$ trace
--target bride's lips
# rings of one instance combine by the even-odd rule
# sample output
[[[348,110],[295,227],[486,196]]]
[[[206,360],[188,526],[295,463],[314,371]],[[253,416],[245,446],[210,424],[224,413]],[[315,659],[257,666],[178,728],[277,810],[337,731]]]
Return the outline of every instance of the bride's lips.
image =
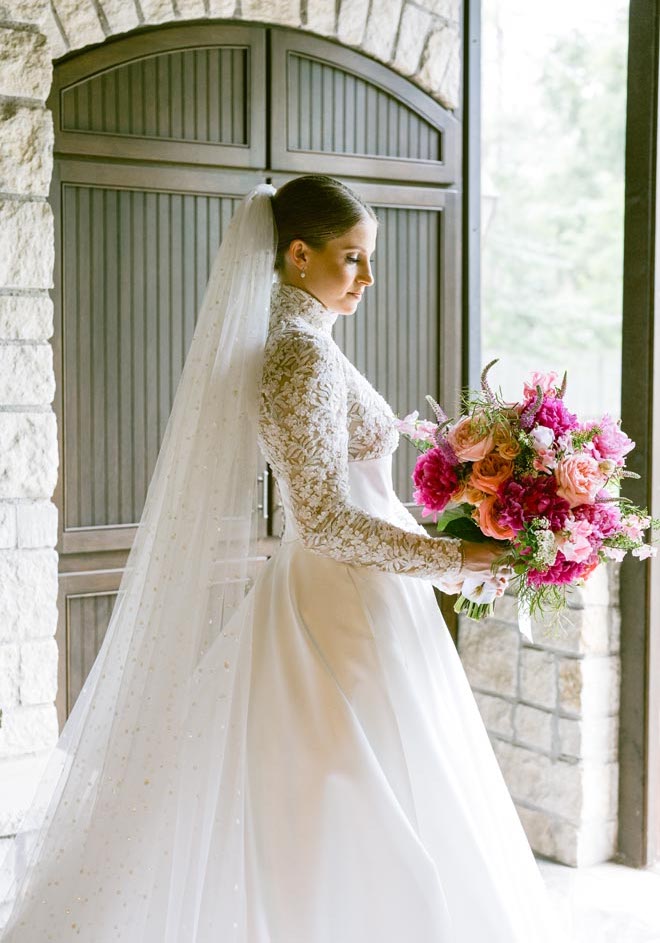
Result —
[[[362,292],[350,292],[348,293],[359,299],[361,299],[362,295]]]

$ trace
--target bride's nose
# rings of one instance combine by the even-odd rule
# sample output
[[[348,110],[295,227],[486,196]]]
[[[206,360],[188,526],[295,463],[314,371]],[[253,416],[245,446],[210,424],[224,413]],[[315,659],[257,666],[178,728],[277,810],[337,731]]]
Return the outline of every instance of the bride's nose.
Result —
[[[365,263],[367,264],[361,267],[358,275],[358,281],[368,286],[374,284],[373,272],[372,274],[371,266],[369,262]]]

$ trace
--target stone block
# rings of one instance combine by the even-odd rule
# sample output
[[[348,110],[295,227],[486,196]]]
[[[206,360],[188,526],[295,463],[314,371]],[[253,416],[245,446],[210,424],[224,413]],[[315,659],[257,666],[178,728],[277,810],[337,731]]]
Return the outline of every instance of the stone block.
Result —
[[[0,549],[5,549],[14,548],[17,543],[17,514],[15,505],[8,502],[6,503],[0,503]]]
[[[0,0],[0,22],[22,23],[39,26],[43,23],[47,15],[49,6],[49,0]]]
[[[602,717],[589,717],[582,719],[558,718],[558,751],[561,755],[588,760],[593,760],[603,762],[612,762],[616,760],[618,753],[618,715]]]
[[[58,455],[56,421],[54,413],[49,411],[28,413],[10,412],[0,412],[0,499],[17,498],[49,498],[52,494],[56,483],[58,464]]]
[[[55,706],[40,705],[38,706],[21,706],[6,710],[3,716],[3,724],[0,730],[0,757],[8,757],[19,756],[49,749],[57,742],[58,728]]]
[[[0,192],[48,196],[53,164],[53,132],[52,113],[42,105],[31,105],[11,99],[0,100]]]
[[[551,753],[553,744],[553,713],[523,704],[517,704],[515,710],[514,718],[515,738],[520,743]]]
[[[555,656],[550,653],[534,648],[523,647],[520,656],[520,696],[523,700],[535,705],[551,709],[555,707],[557,699],[557,690]]]
[[[51,501],[35,501],[33,502],[22,502],[17,505],[18,537],[18,547],[23,548],[48,548],[55,547],[57,542],[58,509]]]
[[[335,33],[337,16],[335,0],[308,0],[307,11],[307,19],[306,28],[318,34],[332,37]]]
[[[588,867],[612,859],[617,851],[617,837],[618,825],[616,820],[605,822],[584,823],[578,831],[577,846],[576,866],[580,868]]]
[[[433,22],[432,16],[427,12],[416,5],[406,3],[403,9],[398,39],[393,65],[395,69],[405,75],[413,75],[418,71],[423,50]]]
[[[518,745],[499,741],[493,745],[502,773],[513,798],[549,810],[554,786],[553,761],[545,755]]]
[[[0,707],[4,710],[16,706],[19,702],[20,659],[18,645],[10,643],[0,643]]]
[[[0,761],[0,836],[8,836],[15,833],[30,802],[48,761],[49,753],[41,753],[36,756],[10,758]]]
[[[4,406],[33,406],[48,405],[52,402],[55,392],[52,349],[48,343],[35,345],[0,344],[0,402]]]
[[[221,17],[228,18],[232,17],[236,5],[235,0],[209,0],[209,16],[214,17]]]
[[[20,654],[20,702],[25,705],[48,704],[55,700],[57,692],[57,680],[58,652],[57,644],[53,638],[26,641],[21,645]]]
[[[341,0],[337,24],[337,36],[339,41],[347,45],[357,46],[361,44],[365,32],[369,10],[369,0]]]
[[[79,49],[85,46],[102,42],[106,38],[94,4],[77,0],[53,0],[53,4],[72,49]]]
[[[52,82],[52,66],[47,39],[43,34],[29,30],[0,27],[0,61],[2,65],[0,72],[0,96],[34,98],[43,101],[47,98]]]
[[[128,31],[140,25],[136,7],[133,3],[128,3],[124,0],[102,0],[100,5],[112,35]],[[182,17],[193,16],[184,9],[188,4],[183,0],[179,0],[178,4]],[[194,15],[204,16],[203,5],[203,0],[194,0],[193,4],[197,10],[201,5],[202,12]]]
[[[389,62],[392,58],[402,10],[403,0],[373,0],[367,21],[365,34],[362,47],[365,52],[384,62]]]
[[[69,51],[69,42],[63,37],[62,32],[55,18],[50,2],[47,16],[41,28],[47,39],[51,59],[57,59],[65,54]]]
[[[53,330],[53,303],[49,296],[0,295],[0,340],[46,340],[52,336]]]
[[[567,602],[570,608],[583,608],[587,606],[607,606],[611,604],[611,587],[612,571],[610,565],[599,565],[585,582],[583,586],[572,586],[567,591]]]
[[[582,658],[558,657],[558,701],[560,709],[565,714],[584,717],[613,715],[618,712],[619,704],[620,662],[618,656],[586,656]]]
[[[485,694],[475,691],[474,696],[483,721],[489,733],[508,738],[513,737],[513,704],[505,699]]]
[[[519,637],[517,631],[507,627],[494,628],[492,624],[475,622],[465,619],[460,619],[458,650],[470,684],[486,693],[514,696],[517,690],[517,667],[519,644]]]
[[[461,7],[461,0],[420,0],[420,6],[434,15],[443,19],[448,22],[458,23]]]
[[[576,826],[560,818],[542,810],[528,808],[518,803],[516,807],[529,842],[534,852],[552,859],[561,863],[575,867],[578,862],[578,851],[579,831]]]
[[[263,20],[279,24],[294,26],[300,26],[300,0],[241,0],[241,18],[245,20]]]
[[[165,22],[174,20],[174,15],[171,0],[141,0],[140,4],[144,15],[145,23],[152,23]],[[235,6],[234,3],[232,10]]]
[[[619,612],[606,606],[588,606],[577,609],[567,609],[558,614],[554,624],[545,625],[541,622],[535,621],[533,625],[534,644],[538,647],[551,651],[580,654],[606,654],[618,651],[619,645]]]
[[[422,57],[421,66],[417,77],[420,84],[449,109],[456,109],[460,103],[460,34],[457,26],[444,25],[430,32]]]
[[[45,202],[32,202],[9,200],[0,200],[0,288],[51,288],[53,284],[54,243],[53,217],[51,207]]]
[[[58,588],[57,555],[54,550],[0,550],[0,641],[14,642],[30,638],[46,638],[54,635],[57,621],[57,592]]]

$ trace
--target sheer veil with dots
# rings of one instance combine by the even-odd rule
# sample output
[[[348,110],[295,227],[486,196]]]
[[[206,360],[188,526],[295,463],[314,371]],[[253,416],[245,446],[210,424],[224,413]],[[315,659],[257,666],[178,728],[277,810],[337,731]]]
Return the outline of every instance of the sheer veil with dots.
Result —
[[[215,258],[147,497],[103,645],[48,763],[31,806],[2,864],[3,898],[16,901],[2,936],[3,943],[31,943],[80,938],[100,943],[122,940],[167,943],[208,939],[231,941],[245,934],[246,898],[223,862],[240,860],[243,836],[244,709],[250,671],[237,671],[237,632],[251,633],[249,588],[257,559],[255,516],[258,458],[257,399],[269,314],[276,242],[271,203],[274,187],[260,183],[238,206]],[[239,657],[249,659],[249,639],[242,638]],[[207,911],[222,896],[224,906],[218,914]],[[210,838],[220,830],[224,836],[222,849]],[[214,893],[203,893],[208,881]]]

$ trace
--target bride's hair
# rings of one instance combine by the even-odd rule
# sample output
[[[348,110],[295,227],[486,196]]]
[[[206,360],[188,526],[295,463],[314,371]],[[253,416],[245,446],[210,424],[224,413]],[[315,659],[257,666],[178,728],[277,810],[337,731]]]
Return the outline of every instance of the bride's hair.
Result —
[[[285,254],[293,239],[301,239],[314,249],[322,249],[326,242],[342,235],[367,216],[378,222],[376,215],[372,208],[347,186],[334,178],[323,175],[310,174],[297,177],[284,184],[271,198],[278,239],[277,250],[274,267],[278,271],[283,270]]]

